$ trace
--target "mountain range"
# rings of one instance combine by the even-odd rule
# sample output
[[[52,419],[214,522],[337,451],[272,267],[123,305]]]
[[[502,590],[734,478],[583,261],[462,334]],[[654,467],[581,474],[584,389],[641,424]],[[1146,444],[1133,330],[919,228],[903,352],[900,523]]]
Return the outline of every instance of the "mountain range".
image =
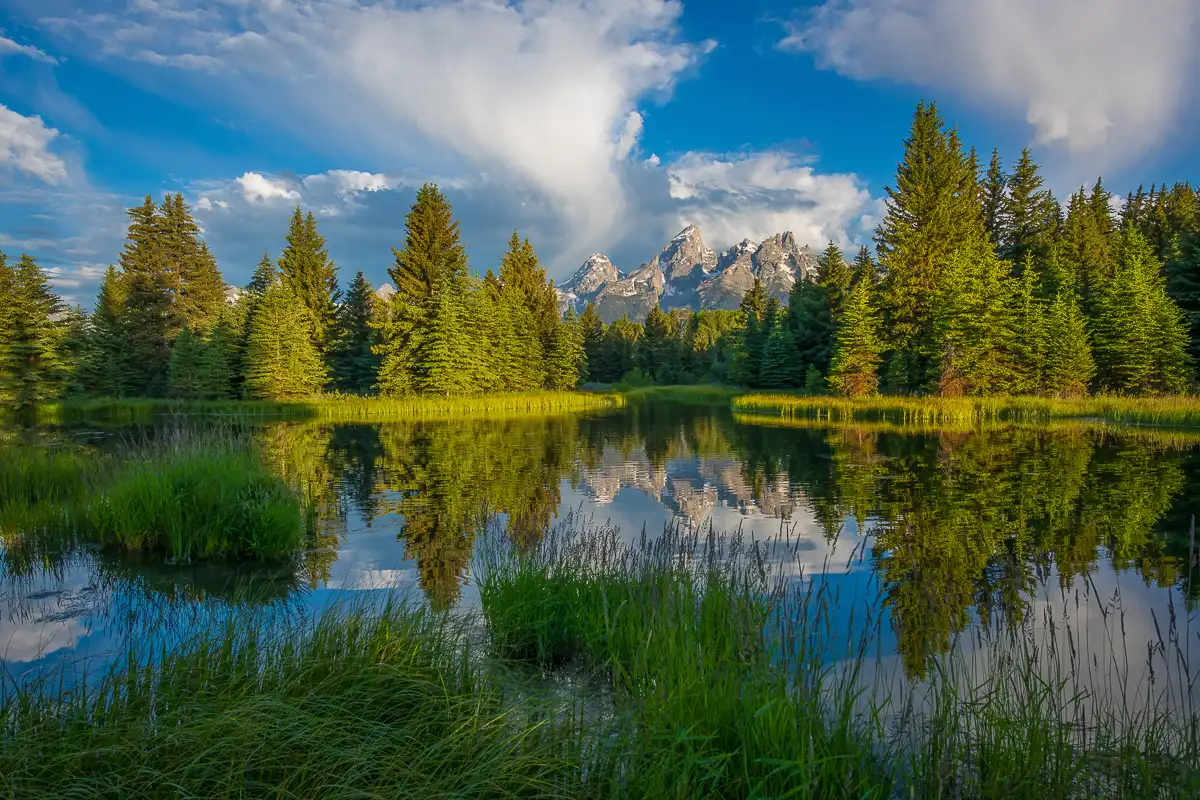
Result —
[[[813,279],[817,271],[817,259],[807,246],[799,246],[791,232],[777,234],[756,245],[748,238],[721,253],[706,247],[697,226],[689,225],[673,238],[658,254],[631,273],[623,274],[606,255],[598,253],[589,257],[570,279],[557,288],[561,311],[573,307],[580,313],[588,301],[595,302],[598,315],[607,324],[624,317],[641,322],[656,304],[667,310],[678,308],[703,309],[736,309],[756,278],[760,279],[769,294],[784,301],[796,279]]]

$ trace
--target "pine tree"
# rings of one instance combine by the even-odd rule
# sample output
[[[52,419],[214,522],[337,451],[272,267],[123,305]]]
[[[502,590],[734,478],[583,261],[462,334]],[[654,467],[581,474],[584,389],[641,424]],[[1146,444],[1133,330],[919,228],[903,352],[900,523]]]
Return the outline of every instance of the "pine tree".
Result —
[[[657,306],[651,309],[643,326],[643,332],[638,344],[636,362],[641,371],[658,383],[668,385],[678,382],[681,364],[680,334],[675,319]]]
[[[831,239],[825,250],[818,259],[817,281],[825,290],[830,308],[831,316],[836,321],[851,284],[853,273],[836,244]]]
[[[67,369],[62,350],[64,337],[60,323],[53,319],[63,311],[61,300],[51,291],[45,274],[32,257],[23,254],[15,267],[8,266],[6,257],[0,252],[0,301],[4,301],[0,314],[0,400],[9,410],[24,411],[58,396],[62,391]]]
[[[803,367],[797,353],[793,336],[786,323],[786,318],[781,315],[768,332],[763,350],[760,380],[760,385],[766,388],[795,388],[801,386],[804,376]]]
[[[767,296],[765,288],[759,279],[755,278],[752,288],[743,297],[739,309],[743,315],[744,323],[737,354],[734,361],[731,377],[742,386],[754,387],[758,386],[761,367],[762,351],[768,330],[764,324],[764,318],[766,314]]]
[[[903,375],[895,375],[911,391],[927,385],[937,374],[942,355],[932,343],[934,306],[942,292],[941,275],[952,254],[964,247],[973,247],[987,238],[976,190],[977,176],[972,174],[955,130],[947,131],[935,105],[922,102],[917,106],[902,162],[898,166],[895,188],[887,187],[887,213],[875,237],[885,277],[881,298],[888,330],[903,363]]]
[[[1042,384],[1041,370],[1043,365],[1045,342],[1043,335],[1045,330],[1043,305],[1038,295],[1037,272],[1033,265],[1033,253],[1027,251],[1025,255],[1026,263],[1014,285],[1015,294],[1012,303],[1011,329],[1006,332],[1010,351],[1007,360],[1011,367],[1012,380],[1005,388],[1011,394],[1035,394]]]
[[[417,390],[422,393],[449,396],[475,393],[479,390],[477,354],[473,349],[473,343],[463,334],[470,326],[464,295],[464,287],[461,281],[439,280],[435,287],[434,305],[427,319],[427,324],[417,356],[415,374]]]
[[[170,358],[168,373],[168,393],[171,397],[189,400],[204,399],[206,394],[201,364],[205,356],[205,345],[200,337],[191,333],[190,329],[186,325],[175,339]]]
[[[325,366],[311,338],[311,318],[305,307],[286,285],[280,283],[269,287],[261,298],[251,323],[247,343],[245,389],[247,396],[253,399],[278,400],[310,396],[319,392],[326,382]]]
[[[279,280],[278,272],[268,253],[264,252],[263,256],[256,268],[250,281],[245,288],[246,292],[261,295]]]
[[[826,380],[818,368],[814,365],[810,364],[806,371],[802,389],[805,394],[810,395],[818,395],[825,394],[827,386]]]
[[[525,305],[534,328],[543,358],[549,358],[558,329],[560,318],[556,293],[540,265],[535,251],[527,239],[521,240],[515,230],[509,241],[508,249],[502,259],[498,278],[501,284],[514,290]],[[538,361],[537,366],[541,369],[546,383],[550,381],[550,370],[548,365]]]
[[[1189,341],[1183,313],[1167,294],[1160,264],[1154,255],[1152,247],[1134,227],[1122,233],[1115,275],[1096,297],[1093,324],[1094,351],[1101,387],[1120,392],[1147,393],[1184,391],[1192,380],[1190,362],[1186,349]]]
[[[854,263],[852,273],[852,286],[865,279],[874,286],[878,284],[878,277],[876,265],[867,246],[864,245],[860,247]]]
[[[240,373],[243,366],[241,332],[245,324],[237,314],[231,311],[227,304],[217,322],[203,339],[199,370],[202,396],[206,399],[228,399],[236,397],[244,376]]]
[[[85,344],[80,371],[80,377],[85,393],[105,397],[127,397],[133,392],[121,316],[124,310],[125,286],[120,274],[110,264],[101,283],[90,322],[90,333]]]
[[[984,226],[992,242],[996,246],[1007,240],[1005,223],[1003,214],[1006,200],[1007,178],[1003,171],[998,149],[994,149],[982,190],[982,210]]]
[[[305,215],[298,205],[294,211],[286,238],[287,245],[277,261],[282,282],[286,284],[307,310],[311,321],[311,339],[323,355],[329,347],[335,332],[337,306],[340,296],[337,284],[336,267],[329,258],[324,239],[318,232],[315,218],[311,211]]]
[[[1042,187],[1044,179],[1038,174],[1039,166],[1033,161],[1029,148],[1024,148],[1007,183],[1007,190],[1002,207],[1002,234],[998,250],[1000,257],[1011,262],[1018,272],[1029,262],[1039,262],[1045,258],[1051,244],[1054,225],[1054,215],[1051,196]]]
[[[403,250],[393,249],[395,263],[388,273],[396,287],[391,303],[384,330],[384,342],[380,349],[383,359],[379,380],[381,393],[389,396],[417,391],[419,355],[429,334],[437,304],[441,299],[435,291],[443,281],[464,285],[468,272],[467,257],[460,239],[459,223],[455,221],[449,203],[435,184],[425,184],[419,191],[406,219],[406,238]]]
[[[548,388],[560,390],[574,389],[579,385],[581,377],[580,370],[585,360],[583,345],[583,336],[579,321],[573,309],[569,309],[564,318],[557,324],[554,338],[547,358]]]
[[[830,371],[827,381],[831,390],[837,394],[849,397],[871,396],[879,391],[879,369],[883,347],[878,335],[878,320],[872,305],[873,287],[871,281],[859,280],[849,294],[838,329]]]
[[[829,290],[821,284],[801,280],[795,282],[790,290],[787,315],[789,328],[792,335],[798,364],[797,368],[802,377],[810,365],[823,375],[828,370],[832,353],[837,324],[833,317]]]
[[[199,240],[199,228],[184,201],[182,194],[167,194],[159,210],[159,241],[169,272],[173,274],[177,297],[176,310],[182,324],[190,327],[193,332],[210,330],[216,324],[225,303],[225,284],[214,258],[205,243]]]
[[[1177,242],[1165,267],[1167,276],[1167,286],[1170,296],[1183,310],[1190,332],[1189,351],[1194,362],[1200,358],[1200,229],[1178,236]]]
[[[178,274],[172,270],[160,231],[160,219],[157,207],[148,195],[143,204],[127,211],[131,221],[120,260],[124,290],[124,304],[120,316],[124,351],[127,357],[130,390],[133,394],[156,397],[164,396],[171,344],[181,327],[175,304],[178,287]]]
[[[1040,338],[1044,344],[1040,367],[1040,389],[1042,393],[1057,397],[1080,397],[1086,395],[1096,371],[1087,328],[1087,322],[1078,299],[1073,292],[1065,291],[1058,294],[1043,316]]]
[[[350,286],[345,301],[338,310],[337,331],[331,352],[332,371],[335,385],[344,392],[364,395],[371,393],[378,378],[379,356],[373,351],[379,343],[378,330],[372,326],[374,312],[372,287],[359,270]]]
[[[592,301],[588,301],[579,320],[585,359],[581,367],[581,381],[599,381],[600,360],[604,331],[604,327]]]
[[[998,259],[989,242],[982,241],[971,248],[964,248],[953,254],[946,266],[935,312],[933,341],[940,356],[939,374],[926,385],[943,396],[978,395],[1008,392],[1014,381],[1011,338],[1013,327],[1011,316],[1015,291],[1007,262]]]

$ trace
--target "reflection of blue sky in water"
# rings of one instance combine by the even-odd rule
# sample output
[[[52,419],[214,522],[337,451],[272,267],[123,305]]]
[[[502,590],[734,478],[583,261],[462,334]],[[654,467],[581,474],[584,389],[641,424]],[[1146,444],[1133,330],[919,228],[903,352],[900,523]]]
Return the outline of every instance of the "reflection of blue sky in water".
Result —
[[[898,637],[879,598],[880,586],[872,550],[874,520],[862,536],[853,515],[842,515],[840,525],[820,521],[808,485],[783,471],[756,476],[736,449],[699,454],[684,444],[666,458],[650,459],[643,449],[606,445],[585,464],[577,462],[560,475],[556,519],[578,509],[596,522],[617,526],[628,543],[639,540],[643,528],[653,537],[669,524],[689,525],[773,543],[769,561],[786,576],[809,578],[829,595],[827,658],[833,663],[846,660],[870,619],[878,622],[878,634],[863,665],[863,680],[896,692],[904,682],[904,667],[897,653]],[[214,624],[230,611],[221,598],[171,602],[118,580],[100,578],[90,553],[82,553],[58,571],[0,585],[0,649],[10,680],[31,669],[65,663],[96,664],[131,641],[168,640],[195,623]],[[1134,569],[1117,569],[1102,551],[1084,578],[1073,572],[1062,589],[1058,572],[1051,565],[1033,591],[1027,611],[1039,637],[1052,636],[1062,652],[1075,648],[1080,679],[1099,686],[1136,688],[1148,685],[1147,647],[1165,636],[1172,604],[1180,629],[1191,621],[1180,591],[1150,584]],[[401,592],[420,598],[421,573],[403,538],[404,518],[398,513],[381,513],[367,523],[356,503],[346,503],[336,553],[325,578],[264,606],[266,614],[311,611],[349,597]],[[971,624],[953,636],[957,656],[976,676],[985,677],[997,655],[995,640],[982,644],[977,610],[971,609]],[[458,598],[459,606],[477,606],[478,592],[466,574]],[[1181,647],[1193,664],[1200,651],[1196,624]],[[1120,617],[1101,613],[1120,590]],[[1156,663],[1156,688],[1166,687],[1162,654]],[[399,497],[384,484],[375,496]]]

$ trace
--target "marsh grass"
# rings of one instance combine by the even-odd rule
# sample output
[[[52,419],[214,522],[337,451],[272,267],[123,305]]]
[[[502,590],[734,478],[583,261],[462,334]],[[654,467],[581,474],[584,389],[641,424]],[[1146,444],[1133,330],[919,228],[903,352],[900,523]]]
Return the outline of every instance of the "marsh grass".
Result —
[[[35,446],[7,448],[0,454],[0,487],[5,491],[0,506],[0,537],[4,546],[0,558],[7,573],[23,574],[36,564],[49,565],[85,541],[125,550],[158,553],[177,563],[213,558],[276,559],[292,554],[301,546],[314,523],[312,504],[297,490],[269,471],[250,442],[229,431],[190,432],[177,430],[156,441],[125,442],[110,453]]]
[[[804,417],[832,421],[865,420],[884,420],[909,424],[971,424],[998,420],[1045,421],[1056,418],[1085,418],[1125,424],[1200,426],[1200,397],[1131,397],[1099,396],[1075,399],[1061,399],[1026,397],[945,398],[933,397],[883,396],[857,399],[782,394],[745,394],[732,399],[733,408],[740,411],[775,413],[785,417]]]
[[[296,401],[223,401],[117,400],[84,400],[45,407],[43,415],[48,419],[66,421],[93,420],[129,423],[147,422],[157,417],[174,415],[315,420],[334,422],[355,422],[458,419],[468,415],[474,418],[507,418],[615,408],[624,404],[621,395],[609,392],[559,391],[476,396],[387,398],[331,395]]]
[[[114,666],[70,695],[59,694],[50,675],[41,685],[7,686],[0,700],[0,794],[11,797],[135,798],[188,797],[392,798],[568,796],[557,789],[574,770],[550,724],[534,720],[535,708],[517,724],[510,709],[473,666],[460,622],[390,602],[381,609],[360,604],[335,606],[318,617],[271,627],[252,617],[231,618],[224,626],[200,630],[175,648],[158,650],[134,642]]]

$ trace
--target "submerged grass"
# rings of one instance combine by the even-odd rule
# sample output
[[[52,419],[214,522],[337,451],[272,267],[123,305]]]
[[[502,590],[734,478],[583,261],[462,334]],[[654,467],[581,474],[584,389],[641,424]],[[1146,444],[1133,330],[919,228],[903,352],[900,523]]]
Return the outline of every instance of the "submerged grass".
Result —
[[[803,417],[834,421],[859,420],[885,420],[910,424],[968,424],[998,420],[1045,421],[1056,418],[1088,418],[1126,424],[1200,426],[1200,397],[1130,397],[1100,396],[1076,399],[1060,399],[1025,397],[959,398],[884,396],[857,399],[783,394],[747,394],[732,399],[733,407],[738,411],[775,413],[785,417]]]
[[[181,401],[142,399],[120,400],[99,399],[75,401],[47,407],[43,410],[48,417],[65,421],[95,419],[122,422],[145,422],[156,416],[177,414],[323,420],[333,422],[354,422],[455,419],[467,415],[483,418],[547,414],[615,408],[624,404],[620,394],[577,391],[546,391],[478,396],[385,398],[335,395],[292,401]]]

